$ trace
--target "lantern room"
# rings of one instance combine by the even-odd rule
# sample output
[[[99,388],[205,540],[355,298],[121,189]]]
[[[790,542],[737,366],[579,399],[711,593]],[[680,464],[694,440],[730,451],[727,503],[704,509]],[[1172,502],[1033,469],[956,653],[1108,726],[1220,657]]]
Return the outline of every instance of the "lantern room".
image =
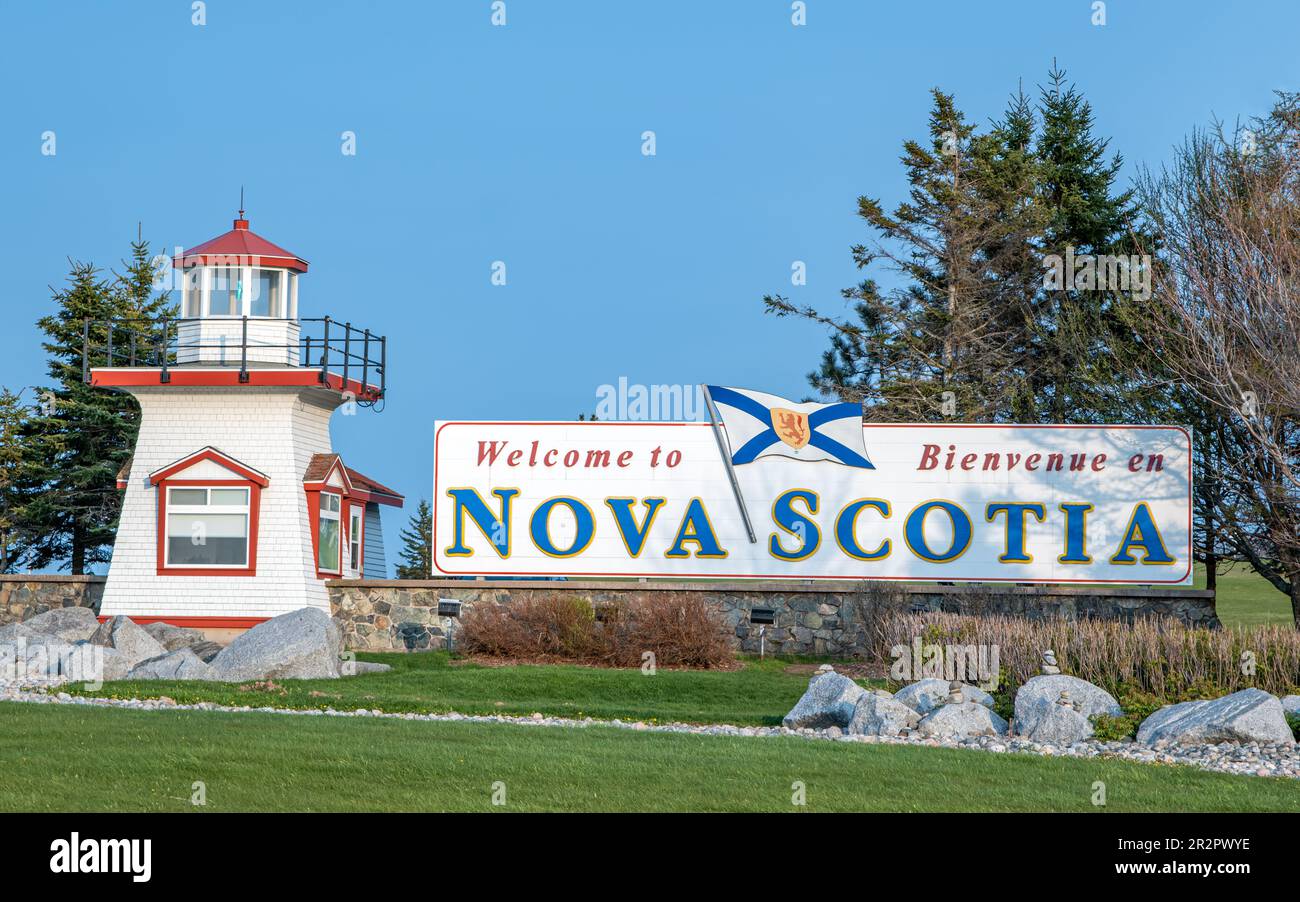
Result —
[[[298,278],[309,269],[305,260],[252,232],[242,209],[231,230],[182,253],[172,261],[181,274],[181,320],[177,327],[182,355],[178,363],[209,363],[224,365],[231,363],[232,347],[239,348],[246,358],[258,363],[299,366]]]

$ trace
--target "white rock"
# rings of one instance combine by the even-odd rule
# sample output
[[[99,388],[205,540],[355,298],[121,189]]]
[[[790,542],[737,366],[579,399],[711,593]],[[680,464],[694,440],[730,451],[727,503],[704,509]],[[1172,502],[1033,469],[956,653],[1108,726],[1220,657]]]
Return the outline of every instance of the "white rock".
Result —
[[[125,616],[119,615],[102,623],[89,640],[94,644],[115,649],[132,666],[140,662],[166,653],[166,649],[143,629]]]
[[[968,701],[957,704],[942,705],[933,709],[920,720],[917,729],[922,735],[943,738],[961,739],[986,735],[1004,735],[1007,731],[1007,722],[983,704]]]
[[[1300,717],[1300,695],[1288,695],[1280,699],[1284,712],[1292,717]]]
[[[15,646],[15,652],[13,659],[27,679],[46,680],[56,679],[63,675],[68,660],[76,651],[75,647],[52,637],[47,637]],[[6,662],[11,658],[6,654]]]
[[[253,679],[293,679],[336,678],[340,676],[341,637],[338,630],[328,615],[316,608],[302,608],[259,624],[236,638],[211,661],[216,680],[239,681]]]
[[[906,729],[914,729],[920,719],[920,715],[907,706],[886,694],[883,697],[874,693],[866,693],[857,701],[853,715],[847,726],[846,731],[849,735],[898,736]]]
[[[1016,733],[1035,742],[1066,746],[1088,739],[1094,734],[1094,729],[1088,717],[1074,708],[1059,704],[1034,706],[1024,721],[1018,715],[1015,721]]]
[[[910,684],[895,693],[894,698],[915,711],[923,715],[947,702],[951,686],[948,681],[935,678],[926,678]],[[962,684],[962,694],[965,702],[973,702],[991,708],[995,702],[991,695],[975,686]]]
[[[154,638],[169,652],[190,647],[205,641],[205,635],[199,630],[183,628],[159,621],[144,625],[143,629]]]
[[[852,680],[832,671],[818,674],[811,680],[805,693],[782,721],[785,726],[793,729],[804,728],[823,729],[833,726],[846,727],[854,715],[856,703],[866,694],[865,690]]]
[[[9,645],[16,644],[19,639],[23,639],[29,642],[35,641],[39,642],[50,637],[32,628],[24,623],[12,623],[0,628],[0,645]]]
[[[353,661],[349,664],[345,662],[342,666],[342,676],[369,674],[390,672],[392,669],[391,665],[377,662]],[[349,672],[349,665],[352,670]]]
[[[114,648],[97,645],[88,641],[77,642],[73,647],[75,654],[67,655],[63,661],[63,675],[73,682],[103,682],[125,679],[133,663],[129,658]]]
[[[134,680],[215,680],[212,668],[201,660],[189,648],[182,648],[163,655],[143,661],[131,669],[126,678]]]
[[[89,639],[99,627],[98,619],[93,609],[82,607],[56,608],[21,622],[24,628],[40,634],[56,638],[68,643]]]
[[[1285,717],[1281,703],[1275,696],[1256,688],[1249,688],[1215,700],[1185,702],[1162,708],[1143,721],[1137,732],[1137,741],[1151,746],[1162,741],[1180,745],[1228,742],[1246,742],[1294,744],[1294,737]]]
[[[1122,714],[1121,706],[1108,692],[1079,678],[1066,675],[1040,675],[1029,679],[1016,693],[1014,707],[1014,729],[1016,734],[1036,741],[1058,743],[1064,738],[1077,735],[1082,739],[1092,735],[1091,718],[1099,715],[1118,716]],[[1077,706],[1077,713],[1082,719],[1082,726],[1077,719],[1057,712],[1062,706],[1057,703],[1063,690],[1069,693],[1070,698]]]

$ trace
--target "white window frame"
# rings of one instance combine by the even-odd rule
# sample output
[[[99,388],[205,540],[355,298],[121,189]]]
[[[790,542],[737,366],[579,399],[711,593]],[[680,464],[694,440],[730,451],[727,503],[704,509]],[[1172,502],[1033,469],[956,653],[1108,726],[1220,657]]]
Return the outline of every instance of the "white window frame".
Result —
[[[242,308],[243,314],[251,319],[266,320],[277,320],[289,318],[288,314],[289,302],[288,296],[289,290],[287,275],[288,271],[282,268],[266,266],[244,268],[245,284],[249,286],[249,291],[245,292],[245,296],[242,301]],[[252,291],[259,272],[267,272],[275,275],[276,286],[275,290],[278,296],[279,315],[265,316],[251,314],[251,308],[253,300]]]
[[[213,485],[164,485],[167,495],[164,510],[165,515],[160,527],[163,531],[164,565],[167,569],[212,569],[249,570],[252,556],[252,520],[251,516],[252,488],[245,486]],[[237,564],[212,564],[208,563],[190,564],[173,563],[170,558],[171,537],[169,529],[171,515],[196,514],[213,514],[240,514],[244,515],[245,562]],[[236,490],[244,492],[245,500],[244,505],[210,505],[210,494],[211,490]],[[202,505],[173,504],[172,491],[205,490],[207,502]]]
[[[183,272],[182,282],[183,290],[182,306],[183,318],[192,319],[201,317],[205,315],[205,267],[197,266],[188,269]],[[194,313],[189,313],[192,308]]]
[[[343,523],[341,514],[343,497],[341,492],[325,490],[319,492],[320,498],[316,523],[317,541],[316,565],[319,572],[342,575],[344,545],[343,538]],[[339,533],[338,550],[339,554],[337,563],[334,568],[322,566],[320,560],[320,553],[323,542],[323,537],[321,533],[321,519],[330,519],[337,522]],[[326,497],[334,497],[338,503],[338,509],[333,511],[327,510],[325,503]]]
[[[364,527],[364,507],[353,503],[349,508],[349,533],[348,537],[349,559],[349,569],[351,573],[362,574],[364,567],[364,547],[363,543]],[[355,547],[356,564],[352,563],[352,553]]]
[[[241,314],[233,314],[226,312],[215,314],[211,312],[211,295],[216,283],[216,270],[220,269],[227,273],[238,272],[241,284],[247,286],[251,277],[252,268],[245,266],[238,266],[230,264],[215,264],[203,267],[210,272],[205,276],[203,314],[204,318],[235,320],[246,314],[250,303],[250,291],[244,291],[240,303]],[[229,309],[228,295],[232,290],[232,286],[228,277],[224,290],[226,294],[226,309]]]

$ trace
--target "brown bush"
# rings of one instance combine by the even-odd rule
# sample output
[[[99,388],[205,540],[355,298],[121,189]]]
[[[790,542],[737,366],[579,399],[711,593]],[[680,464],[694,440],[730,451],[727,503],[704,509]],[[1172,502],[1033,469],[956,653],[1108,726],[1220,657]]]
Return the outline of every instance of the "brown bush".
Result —
[[[604,634],[608,644],[609,663],[618,666],[641,666],[644,652],[653,652],[657,665],[705,668],[716,667],[733,660],[734,656],[725,623],[696,593],[684,593],[660,599],[642,598],[612,609],[604,624]]]
[[[1279,695],[1294,691],[1300,683],[1300,634],[1294,628],[1281,626],[1211,630],[1193,627],[1171,618],[1140,618],[1131,623],[1108,620],[1031,619],[1006,615],[971,616],[945,613],[915,613],[881,605],[865,625],[869,660],[887,669],[892,660],[889,650],[897,645],[910,645],[916,636],[928,644],[998,646],[1003,685],[1014,687],[1040,672],[1042,650],[1053,648],[1063,672],[1099,685],[1116,695],[1137,690],[1163,698],[1179,698],[1212,692],[1235,691],[1254,686]],[[1242,664],[1253,661],[1253,673]]]
[[[696,595],[689,593],[660,599],[642,599],[603,608],[599,620],[590,601],[558,594],[520,600],[502,605],[481,605],[471,608],[462,618],[459,633],[460,646],[468,653],[531,660],[550,660],[624,667],[642,666],[644,652],[654,653],[656,665],[704,668],[723,666],[734,658],[725,622]]]

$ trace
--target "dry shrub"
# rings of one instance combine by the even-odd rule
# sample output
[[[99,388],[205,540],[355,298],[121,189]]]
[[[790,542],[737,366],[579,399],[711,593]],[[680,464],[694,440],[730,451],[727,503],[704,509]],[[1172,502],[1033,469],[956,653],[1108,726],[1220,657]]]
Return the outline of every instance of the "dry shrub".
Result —
[[[1300,632],[1285,626],[1263,626],[1250,629],[1208,629],[1191,627],[1173,618],[1139,618],[1131,623],[1111,620],[1050,618],[1035,619],[1006,615],[973,616],[945,613],[914,613],[882,605],[865,625],[870,660],[888,669],[891,647],[911,644],[916,636],[926,643],[998,646],[1003,685],[1015,687],[1040,672],[1042,650],[1052,648],[1063,671],[1103,687],[1114,694],[1145,692],[1165,699],[1235,691],[1254,686],[1282,696],[1300,687]]]
[[[604,634],[608,641],[609,662],[615,666],[641,666],[644,652],[653,652],[657,665],[705,668],[721,666],[734,658],[725,621],[695,593],[684,594],[659,599],[641,598],[611,609],[604,623]]]
[[[602,608],[600,619],[588,600],[557,594],[523,599],[500,605],[477,605],[463,616],[458,636],[463,649],[471,654],[530,660],[551,660],[624,667],[642,666],[644,653],[652,652],[657,666],[708,668],[726,665],[734,658],[726,624],[698,595],[689,593],[658,599],[641,599]]]
[[[500,657],[551,658],[570,660],[587,660],[599,655],[600,645],[594,610],[588,600],[559,595],[550,595],[537,598],[528,598],[505,605],[479,605],[472,608],[462,618],[459,637],[466,651]]]

